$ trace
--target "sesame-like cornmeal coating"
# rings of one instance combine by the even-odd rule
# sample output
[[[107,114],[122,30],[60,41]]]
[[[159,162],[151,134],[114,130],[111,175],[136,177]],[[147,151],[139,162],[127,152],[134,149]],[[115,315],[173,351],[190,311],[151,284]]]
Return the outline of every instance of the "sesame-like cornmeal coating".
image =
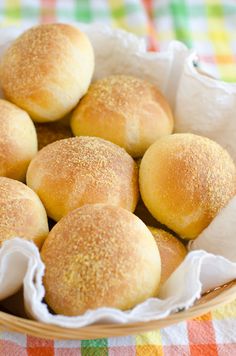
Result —
[[[205,137],[192,134],[174,134],[160,139],[153,144],[147,151],[142,160],[140,168],[140,189],[142,198],[147,208],[155,218],[184,238],[192,239],[197,237],[200,232],[204,229],[236,193],[236,168],[233,161],[226,150],[222,148],[219,144]]]
[[[135,215],[124,209],[104,204],[96,204],[94,205],[86,205],[71,212],[58,222],[50,232],[41,251],[41,256],[46,268],[43,282],[46,290],[46,302],[57,314],[72,315],[79,315],[90,309],[101,307],[113,307],[125,310],[130,308],[150,297],[156,296],[159,286],[161,269],[159,251],[152,235],[144,223]]]
[[[54,121],[63,117],[73,109],[87,90],[91,80],[94,68],[94,56],[93,49],[87,36],[76,27],[66,24],[55,23],[53,24],[44,24],[33,27],[26,31],[11,44],[4,54],[0,64],[0,81],[5,97],[29,113],[33,120],[40,122]]]
[[[21,237],[28,240],[32,240],[40,248],[48,233],[48,224],[46,212],[43,205],[37,195],[37,194],[24,184],[18,181],[4,177],[0,177],[0,245],[6,240],[16,237]]]
[[[100,137],[115,143],[124,148],[133,157],[141,157],[150,145],[157,139],[172,132],[173,128],[173,116],[168,102],[158,89],[152,84],[145,80],[136,77],[125,75],[111,75],[96,81],[89,87],[88,91],[78,104],[72,115],[71,124],[73,133],[78,136],[83,135]]]
[[[0,99],[0,176],[3,176],[17,180],[24,181],[25,179],[27,169],[30,162],[37,152],[37,138],[34,125],[31,119],[27,113],[13,104],[4,99]]]
[[[47,210],[48,216],[57,221],[70,211],[85,204],[100,203],[107,203],[134,211],[138,198],[138,170],[136,164],[132,158],[125,150],[114,144],[99,138],[80,136],[57,141],[43,148],[31,162],[27,174],[27,184],[38,194]]]

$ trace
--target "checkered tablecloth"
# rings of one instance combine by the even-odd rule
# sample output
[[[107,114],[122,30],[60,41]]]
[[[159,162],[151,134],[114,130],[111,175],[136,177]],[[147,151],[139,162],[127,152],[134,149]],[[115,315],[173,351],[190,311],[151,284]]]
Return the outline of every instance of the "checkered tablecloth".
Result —
[[[114,26],[123,28],[146,38],[151,50],[163,50],[171,39],[178,39],[184,42],[190,47],[195,48],[203,63],[203,67],[216,77],[228,81],[236,81],[236,0],[144,0],[20,0],[0,0],[0,27],[6,27],[10,25],[19,26],[23,24],[32,25],[39,23],[60,21],[65,22],[75,21],[84,22],[104,22]],[[53,355],[68,356],[81,355],[90,356],[134,356],[152,356],[156,355],[175,356],[189,355],[195,356],[236,355],[236,301],[201,317],[159,330],[141,335],[88,341],[50,341],[10,332],[0,332],[0,356],[31,355],[38,355],[49,356]]]

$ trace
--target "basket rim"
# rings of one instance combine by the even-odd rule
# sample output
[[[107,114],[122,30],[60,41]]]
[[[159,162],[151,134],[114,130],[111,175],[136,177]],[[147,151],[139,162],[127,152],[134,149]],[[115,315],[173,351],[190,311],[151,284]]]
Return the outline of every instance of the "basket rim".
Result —
[[[0,329],[13,331],[48,339],[53,339],[76,340],[102,338],[122,336],[141,333],[165,327],[189,319],[199,316],[208,312],[235,299],[236,297],[236,280],[217,288],[212,291],[208,292],[199,299],[192,307],[187,310],[174,313],[163,319],[146,322],[141,322],[122,324],[95,324],[79,328],[67,328],[33,320],[29,320],[0,311]]]

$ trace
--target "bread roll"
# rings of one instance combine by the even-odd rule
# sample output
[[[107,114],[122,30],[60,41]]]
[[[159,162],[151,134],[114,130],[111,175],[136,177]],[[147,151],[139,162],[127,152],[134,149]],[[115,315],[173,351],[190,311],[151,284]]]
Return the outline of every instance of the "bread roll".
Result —
[[[156,141],[147,151],[142,160],[140,168],[140,189],[143,201],[154,217],[184,238],[193,239],[207,226],[218,213],[236,193],[236,168],[229,154],[219,145],[215,142],[207,138],[191,134],[174,134],[162,138]]]
[[[71,125],[73,133],[78,136],[82,135],[95,136],[101,137],[117,144],[126,149],[129,154],[134,157],[138,157],[142,156],[149,146],[159,137],[170,134],[173,129],[173,119],[171,111],[167,101],[155,86],[144,80],[130,76],[120,75],[113,75],[97,81],[91,85],[87,93],[80,102],[73,113],[71,121]]]
[[[14,41],[11,46],[7,49],[0,66],[0,80],[3,91],[7,99],[11,101],[28,112],[35,121],[42,122],[53,121],[61,118],[75,107],[79,100],[85,93],[90,83],[94,68],[94,57],[93,50],[87,36],[71,25],[61,24],[45,24],[31,28]]]
[[[0,245],[6,240],[16,237],[21,237],[32,241],[40,248],[48,233],[48,225],[46,212],[38,196],[28,187],[24,184],[15,180],[4,177],[0,177]]]
[[[49,144],[61,139],[72,137],[73,135],[70,128],[62,123],[61,124],[61,119],[60,121],[49,123],[38,123],[35,125],[37,134],[38,142],[38,146],[39,150]]]
[[[148,227],[152,234],[157,244],[159,251],[161,259],[161,279],[160,284],[163,284],[170,276],[183,261],[187,254],[187,250],[181,241],[171,234],[163,230],[152,227]]]
[[[34,124],[26,112],[7,101],[0,98],[0,176],[4,176],[23,181],[25,180],[26,171],[31,160],[37,153],[37,138]]]
[[[99,138],[89,137],[74,137],[55,142],[43,148],[31,162],[27,174],[27,184],[38,194],[47,210],[48,216],[57,221],[70,211],[85,204],[100,203],[107,203],[134,211],[138,198],[138,171],[135,163],[125,150],[114,144]]]
[[[131,213],[124,209],[103,204],[86,205],[71,212],[62,219],[50,232],[41,250],[41,256],[46,268],[43,282],[46,290],[46,303],[57,313],[71,316],[82,314],[87,310],[102,307],[114,307],[124,310],[129,309],[149,298],[157,295],[160,279],[161,268],[159,251],[151,233],[142,221]]]

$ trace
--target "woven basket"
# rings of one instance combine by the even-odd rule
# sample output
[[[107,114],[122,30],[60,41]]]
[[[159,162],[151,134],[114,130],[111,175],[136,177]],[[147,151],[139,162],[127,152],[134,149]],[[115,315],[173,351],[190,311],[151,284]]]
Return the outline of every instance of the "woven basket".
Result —
[[[232,301],[236,298],[236,280],[231,282],[206,293],[196,302],[194,306],[187,310],[172,314],[166,318],[155,321],[124,324],[105,324],[93,325],[76,329],[64,328],[52,325],[26,319],[12,315],[6,312],[0,312],[0,330],[5,331],[13,331],[38,337],[50,339],[71,339],[75,340],[90,339],[121,336],[137,334],[161,328],[189,319],[202,315],[222,305]],[[4,305],[4,310],[7,310],[7,306]]]

